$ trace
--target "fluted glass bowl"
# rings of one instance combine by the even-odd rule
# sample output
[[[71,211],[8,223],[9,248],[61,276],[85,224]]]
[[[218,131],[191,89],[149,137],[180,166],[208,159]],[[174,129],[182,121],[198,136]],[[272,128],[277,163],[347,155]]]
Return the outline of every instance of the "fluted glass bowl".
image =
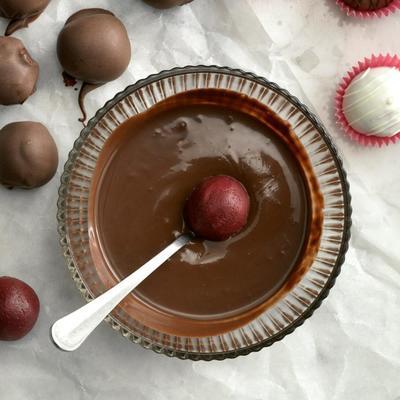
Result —
[[[198,338],[175,336],[156,331],[143,325],[125,311],[123,305],[115,310],[106,320],[112,327],[130,340],[156,352],[185,359],[204,360],[231,358],[258,350],[280,340],[304,322],[322,302],[333,285],[343,263],[350,235],[351,213],[349,188],[340,158],[327,132],[317,117],[295,98],[275,84],[253,74],[224,67],[210,66],[191,66],[162,72],[151,76],[128,87],[101,108],[82,131],[69,155],[61,180],[58,204],[58,228],[63,251],[74,280],[85,299],[89,301],[106,290],[98,275],[90,253],[88,223],[88,202],[92,179],[97,160],[106,140],[119,125],[132,116],[146,110],[155,104],[175,94],[194,89],[217,88],[232,90],[258,100],[273,110],[282,118],[290,122],[294,131],[307,151],[324,199],[324,219],[319,250],[311,266],[301,280],[291,291],[247,325],[221,335]]]

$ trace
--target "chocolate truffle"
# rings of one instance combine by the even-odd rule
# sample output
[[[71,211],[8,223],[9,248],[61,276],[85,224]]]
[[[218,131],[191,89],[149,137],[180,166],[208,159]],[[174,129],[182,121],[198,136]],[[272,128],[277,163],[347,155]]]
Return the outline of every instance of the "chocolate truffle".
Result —
[[[166,9],[171,8],[177,6],[181,6],[189,3],[193,1],[194,0],[144,0],[146,3],[156,8],[161,9]]]
[[[0,37],[0,104],[4,105],[19,104],[23,103],[35,90],[39,72],[39,67],[36,61],[32,59],[22,42],[18,39],[10,37]]]
[[[84,97],[88,92],[105,83],[116,79],[125,71],[129,64],[131,56],[131,46],[127,31],[122,22],[110,11],[94,8],[81,10],[71,16],[66,22],[58,37],[57,48],[58,58],[65,72],[72,77],[83,81],[80,97],[80,104],[85,118],[83,103]]]
[[[0,278],[0,340],[17,340],[23,337],[31,331],[37,320],[40,308],[40,303],[38,297],[33,289],[29,285],[18,279],[4,276]]]
[[[0,0],[0,16],[6,18],[11,19],[6,30],[5,35],[9,35],[13,33],[17,30],[28,26],[32,22],[37,19],[50,2],[50,0]]]
[[[0,130],[0,183],[8,187],[19,187],[29,189],[41,186],[48,182],[54,175],[57,169],[58,163],[58,154],[56,145],[47,128],[40,123],[34,122],[26,121],[8,124]]]
[[[379,9],[388,6],[391,2],[392,4],[393,0],[344,0],[345,3],[351,7],[357,10],[366,11],[370,11]]]
[[[187,200],[184,213],[186,222],[191,230],[199,237],[209,240],[216,241],[223,241],[240,232],[246,224],[249,212],[250,204],[249,196],[244,186],[237,180],[229,176],[223,176],[221,175],[208,178],[195,188]]]

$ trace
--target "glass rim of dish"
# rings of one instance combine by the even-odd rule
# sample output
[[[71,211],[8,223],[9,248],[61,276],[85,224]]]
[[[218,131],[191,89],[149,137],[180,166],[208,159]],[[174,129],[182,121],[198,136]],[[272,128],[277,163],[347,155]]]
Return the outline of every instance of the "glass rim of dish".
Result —
[[[320,248],[316,259],[301,281],[287,294],[245,326],[220,335],[198,338],[170,335],[147,328],[125,314],[122,306],[106,319],[113,327],[133,342],[160,353],[184,359],[205,360],[231,358],[267,347],[292,332],[306,320],[318,308],[333,286],[343,264],[350,236],[351,218],[351,199],[346,175],[339,155],[328,133],[318,118],[294,96],[276,84],[254,74],[237,69],[215,66],[189,66],[175,68],[151,75],[126,88],[101,108],[82,131],[69,154],[61,179],[59,194],[57,219],[61,245],[70,271],[81,293],[87,301],[101,293],[105,288],[101,283],[93,281],[94,264],[89,275],[91,260],[88,238],[87,206],[92,176],[102,145],[117,126],[131,116],[146,110],[158,102],[175,94],[193,89],[216,88],[233,90],[261,101],[279,116],[290,123],[311,159],[315,174],[323,187],[324,207],[324,222]],[[159,90],[161,83],[173,80],[175,84]]]

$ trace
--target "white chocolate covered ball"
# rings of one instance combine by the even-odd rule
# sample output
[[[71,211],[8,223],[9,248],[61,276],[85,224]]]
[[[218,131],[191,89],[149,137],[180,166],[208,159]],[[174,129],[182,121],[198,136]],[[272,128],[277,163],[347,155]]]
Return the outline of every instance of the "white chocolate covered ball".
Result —
[[[350,126],[357,131],[366,135],[372,135],[384,137],[389,137],[394,135],[400,131],[400,70],[390,67],[380,67],[376,68],[370,68],[354,78],[346,90],[343,99],[343,112]]]

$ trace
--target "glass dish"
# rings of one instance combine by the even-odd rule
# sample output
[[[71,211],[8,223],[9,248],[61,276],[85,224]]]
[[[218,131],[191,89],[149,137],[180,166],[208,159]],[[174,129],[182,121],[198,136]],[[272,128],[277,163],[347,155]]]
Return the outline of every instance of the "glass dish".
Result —
[[[124,302],[105,320],[126,338],[158,353],[183,359],[206,360],[232,358],[259,350],[281,339],[303,323],[319,306],[333,285],[344,261],[350,236],[351,214],[349,187],[344,170],[336,149],[321,122],[297,99],[275,84],[253,74],[224,67],[210,66],[190,66],[161,72],[138,82],[118,94],[96,113],[77,139],[65,165],[59,192],[57,219],[61,245],[74,280],[85,299],[89,301],[107,289],[97,273],[89,248],[88,207],[89,194],[95,166],[104,143],[117,126],[132,116],[146,110],[158,102],[183,91],[206,88],[218,88],[232,90],[258,100],[274,111],[282,118],[290,122],[295,133],[307,151],[324,200],[324,219],[320,245],[316,256],[311,266],[298,284],[288,293],[251,322],[240,328],[220,335],[198,338],[169,335],[149,328],[140,323],[124,309]]]

